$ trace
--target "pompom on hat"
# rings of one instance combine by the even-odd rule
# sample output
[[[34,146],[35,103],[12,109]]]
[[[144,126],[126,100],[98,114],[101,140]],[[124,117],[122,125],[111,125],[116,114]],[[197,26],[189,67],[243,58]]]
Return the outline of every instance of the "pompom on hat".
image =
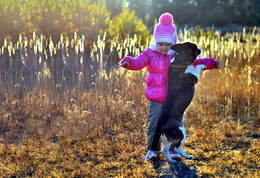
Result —
[[[164,42],[171,43],[173,45],[177,43],[177,36],[175,26],[173,24],[173,18],[171,14],[169,13],[165,13],[161,15],[159,19],[159,23],[156,26],[154,32],[154,42],[156,43],[160,42]]]

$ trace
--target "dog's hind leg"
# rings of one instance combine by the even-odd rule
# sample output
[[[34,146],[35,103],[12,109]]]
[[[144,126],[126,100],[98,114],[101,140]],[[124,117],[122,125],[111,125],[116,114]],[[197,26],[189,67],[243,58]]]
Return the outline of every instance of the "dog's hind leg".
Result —
[[[180,154],[184,157],[188,159],[190,159],[194,157],[191,155],[186,154],[182,149],[183,144],[184,145],[186,138],[186,132],[184,127],[180,127],[178,128],[182,131],[183,135],[183,138],[181,142],[181,145],[177,148],[174,149],[174,151],[178,152]]]
[[[162,152],[165,156],[169,162],[174,163],[178,162],[177,161],[172,159],[171,158],[169,154],[169,150],[172,143],[173,142],[170,142],[164,134],[161,136],[162,145],[163,143],[163,148]]]

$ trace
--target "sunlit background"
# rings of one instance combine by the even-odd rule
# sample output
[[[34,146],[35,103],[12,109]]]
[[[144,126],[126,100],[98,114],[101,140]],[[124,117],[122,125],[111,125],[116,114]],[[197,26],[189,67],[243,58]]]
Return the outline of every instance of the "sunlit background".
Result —
[[[80,35],[84,34],[87,40],[94,41],[98,35],[103,35],[104,32],[108,32],[108,39],[112,39],[113,37],[118,35],[123,38],[129,35],[132,37],[136,34],[141,35],[144,40],[152,33],[155,24],[162,13],[169,12],[173,15],[176,26],[182,28],[186,25],[188,26],[221,27],[223,32],[237,30],[242,31],[242,28],[246,26],[251,27],[260,25],[260,0],[217,0],[213,1],[203,0],[149,0],[145,1],[133,0],[40,0],[1,0],[0,5],[0,32],[1,36],[0,40],[2,45],[5,38],[17,40],[20,33],[24,35],[31,36],[33,32],[47,36],[51,36],[54,41],[58,41],[61,34],[72,36],[75,31]]]
[[[260,77],[260,0],[145,0],[100,0],[96,1],[86,0],[0,0],[0,177],[161,177],[260,177],[259,161],[260,89],[259,85]],[[220,69],[202,72],[196,88],[195,96],[185,115],[185,126],[188,136],[184,147],[184,151],[195,156],[192,160],[183,159],[176,165],[170,165],[162,156],[157,165],[150,162],[144,165],[147,126],[148,102],[144,95],[147,70],[131,71],[123,69],[117,69],[117,65],[124,56],[136,57],[144,50],[148,48],[153,34],[154,25],[158,23],[159,16],[165,12],[170,12],[174,18],[179,43],[189,41],[197,44],[202,52],[199,57],[213,57],[220,61]]]

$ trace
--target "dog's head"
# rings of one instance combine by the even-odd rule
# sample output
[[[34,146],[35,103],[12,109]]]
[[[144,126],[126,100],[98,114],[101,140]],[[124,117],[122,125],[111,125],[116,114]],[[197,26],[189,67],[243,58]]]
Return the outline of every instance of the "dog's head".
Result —
[[[175,64],[183,66],[190,65],[194,62],[196,58],[201,52],[199,48],[198,48],[196,44],[188,42],[184,42],[186,43],[176,44],[173,47],[172,45],[172,50],[173,50],[177,53],[174,62]]]

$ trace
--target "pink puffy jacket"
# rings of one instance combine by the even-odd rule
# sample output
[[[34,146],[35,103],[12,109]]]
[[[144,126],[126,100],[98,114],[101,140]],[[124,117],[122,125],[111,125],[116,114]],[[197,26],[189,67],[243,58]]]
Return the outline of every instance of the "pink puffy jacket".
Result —
[[[174,55],[165,55],[156,51],[154,51],[149,48],[146,50],[144,50],[142,54],[141,54],[136,58],[128,57],[124,57],[121,63],[124,61],[129,61],[130,65],[124,68],[134,70],[140,70],[145,67],[147,66],[148,76],[147,74],[146,83],[147,85],[145,93],[147,99],[150,100],[159,101],[165,103],[166,101],[167,96],[168,92],[168,73],[171,60],[173,56]]]
[[[130,65],[124,68],[131,70],[140,70],[144,68],[145,67],[147,67],[148,74],[146,80],[147,87],[146,88],[145,94],[147,99],[161,102],[165,103],[168,93],[168,74],[169,68],[173,55],[166,55],[153,50],[149,48],[148,49],[143,51],[143,53],[138,56],[139,57],[133,58],[128,56],[123,58],[121,62],[128,61]],[[209,59],[214,59],[212,58],[205,58],[203,59],[198,59],[193,63],[197,63],[193,66],[200,64],[205,64],[210,70],[212,65],[212,62],[216,61],[209,61]]]

